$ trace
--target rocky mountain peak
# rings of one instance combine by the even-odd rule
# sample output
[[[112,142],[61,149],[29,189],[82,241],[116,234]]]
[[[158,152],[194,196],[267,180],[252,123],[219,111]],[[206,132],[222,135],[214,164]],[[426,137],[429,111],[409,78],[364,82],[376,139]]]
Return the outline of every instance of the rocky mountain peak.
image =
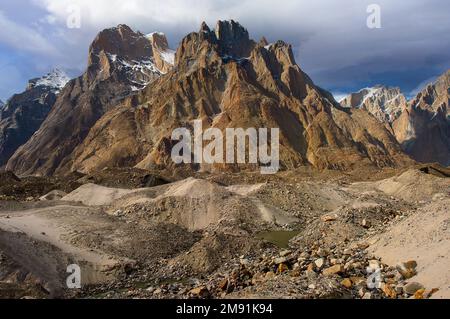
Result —
[[[444,74],[439,77],[436,81],[428,85],[418,94],[416,98],[411,101],[411,105],[416,108],[425,109],[437,113],[442,112],[446,112],[449,117],[450,115],[450,70],[447,70]]]
[[[402,146],[405,152],[419,162],[437,162],[445,166],[450,165],[450,109],[449,105],[450,89],[450,69],[449,69],[433,83],[428,85],[409,103],[408,107],[393,124],[393,130],[398,141]]]
[[[215,30],[215,34],[221,50],[221,55],[228,55],[236,57],[248,57],[255,46],[255,42],[250,39],[248,31],[243,26],[236,22],[232,20],[228,21],[218,21]]]
[[[57,68],[49,73],[41,77],[30,80],[28,84],[27,90],[30,90],[36,87],[45,87],[57,92],[63,88],[70,80],[70,79],[65,72]]]
[[[15,165],[16,159],[22,171],[34,172],[42,169],[46,174],[53,173],[60,165],[64,165],[66,160],[70,159],[70,154],[74,149],[86,136],[93,125],[108,111],[120,105],[125,97],[134,96],[136,92],[141,90],[160,77],[164,72],[157,67],[153,54],[152,42],[144,34],[134,31],[126,25],[119,26],[101,31],[90,46],[89,53],[88,68],[81,76],[68,83],[58,96],[41,125],[37,127],[38,131],[26,141],[22,141],[23,146],[10,157],[11,165]],[[160,41],[157,46],[162,46]],[[45,156],[46,160],[41,161]]]
[[[14,95],[9,99],[5,105],[0,105],[0,167],[4,165],[17,149],[27,141],[39,128],[53,107],[61,90],[66,86],[70,79],[63,71],[56,69],[51,72],[39,78],[30,80],[25,91]]]
[[[170,136],[174,128],[191,127],[192,120],[202,120],[204,125],[224,130],[229,127],[280,128],[280,155],[282,168],[292,168],[307,164],[319,168],[344,168],[365,163],[382,167],[401,163],[405,160],[393,136],[375,119],[363,110],[344,111],[333,104],[328,93],[317,87],[295,62],[292,46],[282,41],[269,44],[265,41],[259,44],[251,40],[247,30],[234,21],[219,21],[213,31],[203,22],[199,32],[193,32],[184,37],[176,53],[175,66],[167,76],[158,77],[164,72],[157,68],[159,56],[168,51],[167,39],[160,34],[146,36],[122,26],[102,31],[91,46],[91,56],[99,62],[87,70],[87,75],[72,83],[72,90],[65,89],[51,113],[36,134],[9,159],[7,168],[24,174],[36,173],[47,174],[94,170],[125,165],[142,168],[167,167],[183,170],[237,170],[244,166],[209,165],[178,167],[170,160],[171,142]],[[148,82],[148,78],[139,78],[148,68],[154,68],[156,81]],[[135,86],[141,92],[130,95],[130,88]],[[70,134],[59,127],[72,127]]]
[[[129,82],[131,91],[139,91],[161,75],[166,73],[173,67],[174,61],[174,52],[168,48],[168,41],[164,34],[156,32],[148,35],[133,31],[129,26],[121,24],[116,27],[103,30],[97,36],[90,47],[89,54],[88,69],[86,74],[88,84],[98,80],[103,81],[114,76],[120,78],[122,82]]]
[[[294,56],[293,52],[292,45],[280,40],[273,44],[269,44],[265,46],[265,49],[269,51],[274,52],[278,60],[282,62],[284,62],[289,65],[296,65],[295,57]]]
[[[154,32],[147,35],[147,38],[151,41],[153,52],[153,56],[155,63],[156,67],[163,73],[167,73],[173,66],[175,62],[175,51],[169,48],[168,40],[164,33],[160,32]]]
[[[375,85],[377,86],[365,88],[357,92],[352,93],[340,102],[343,106],[351,108],[366,109],[376,117],[380,122],[393,123],[400,115],[407,106],[407,102],[406,98],[401,92],[400,88],[383,86],[384,85]]]
[[[249,40],[249,34],[247,30],[241,25],[233,20],[223,21],[219,20],[216,25],[215,32],[216,36],[219,41],[228,42],[235,42],[241,40]]]
[[[207,24],[203,22],[198,33],[190,33],[183,39],[181,45],[177,51],[175,65],[190,69],[193,65],[204,67],[207,65],[217,65],[217,62],[221,59],[225,62],[249,58],[253,49],[256,47],[256,42],[250,39],[248,31],[237,22],[232,20],[228,21],[218,21],[214,30],[211,30]],[[198,61],[194,64],[193,61]]]
[[[448,70],[434,82],[427,85],[422,89],[415,98],[408,102],[400,89],[379,85],[370,88],[366,88],[351,94],[339,103],[346,107],[367,110],[381,122],[386,124],[389,130],[394,134],[397,141],[402,147],[404,152],[411,156],[414,160],[425,163],[436,162],[446,166],[450,165],[450,112],[449,108],[450,86],[450,70]]]
[[[263,36],[260,40],[258,44],[261,46],[265,46],[269,45],[269,43],[267,39]]]
[[[200,28],[199,33],[204,32],[208,33],[212,31],[211,30],[207,24],[207,23],[203,21]]]
[[[107,29],[100,32],[90,46],[89,55],[89,65],[95,64],[100,62],[102,52],[110,55],[123,57],[129,60],[139,60],[153,57],[152,43],[146,36],[139,32],[136,32],[126,25],[122,24],[116,27]]]
[[[164,33],[160,32],[154,32],[147,35],[152,44],[153,48],[156,48],[160,50],[165,50],[169,49],[168,41],[166,36]]]
[[[3,106],[6,104],[1,100],[0,101],[0,109],[4,107]]]

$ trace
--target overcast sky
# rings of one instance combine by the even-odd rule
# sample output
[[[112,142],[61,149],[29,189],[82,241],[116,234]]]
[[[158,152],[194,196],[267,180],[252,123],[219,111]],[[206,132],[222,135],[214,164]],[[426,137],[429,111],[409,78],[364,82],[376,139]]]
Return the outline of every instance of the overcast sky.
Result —
[[[293,45],[298,65],[319,85],[339,95],[380,83],[400,87],[408,95],[450,68],[450,1],[446,0],[292,0],[161,0],[2,0],[0,4],[0,99],[5,100],[14,93],[23,91],[28,79],[47,73],[54,67],[60,67],[74,77],[82,73],[86,65],[88,46],[98,32],[102,29],[124,23],[144,33],[159,31],[166,33],[172,47],[176,48],[183,36],[192,31],[197,31],[202,21],[206,21],[213,28],[217,19],[234,19],[246,27],[256,41],[263,35],[270,41],[283,40]],[[371,29],[367,27],[367,6],[374,3],[381,7],[381,29]],[[67,22],[75,4],[81,9],[81,28],[68,29]]]

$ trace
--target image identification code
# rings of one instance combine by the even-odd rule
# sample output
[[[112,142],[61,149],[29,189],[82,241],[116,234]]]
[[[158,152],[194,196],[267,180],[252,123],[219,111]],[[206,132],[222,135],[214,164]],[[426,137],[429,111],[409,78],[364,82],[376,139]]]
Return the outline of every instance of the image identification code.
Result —
[[[200,305],[192,306],[185,304],[178,306],[176,310],[177,314],[200,315],[207,318],[211,314],[236,314],[234,315],[245,314],[253,315],[262,314],[273,314],[273,309],[272,304],[220,304],[220,307],[216,308],[211,306],[198,306]]]
[[[270,313],[270,315],[273,311],[271,303],[267,305],[263,304],[222,304],[220,313],[223,314],[261,314]]]

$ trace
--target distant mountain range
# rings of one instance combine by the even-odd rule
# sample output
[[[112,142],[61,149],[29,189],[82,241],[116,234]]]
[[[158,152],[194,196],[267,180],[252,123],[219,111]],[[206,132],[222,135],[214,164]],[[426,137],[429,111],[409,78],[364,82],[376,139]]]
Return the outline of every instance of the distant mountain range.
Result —
[[[343,106],[352,108],[365,109],[371,113],[382,122],[392,123],[399,117],[407,105],[407,101],[405,97],[401,92],[399,88],[392,88],[380,85],[369,88],[365,88],[355,93],[351,94],[340,102]]]
[[[83,75],[66,83],[66,78],[55,74],[31,81],[27,91],[10,99],[1,114],[0,136],[1,164],[19,174],[63,174],[73,171],[90,172],[109,167],[135,167],[149,169],[165,169],[188,171],[236,171],[254,169],[248,165],[175,165],[170,158],[173,142],[170,137],[174,128],[183,127],[192,128],[193,120],[201,120],[204,128],[217,128],[223,131],[228,127],[280,127],[280,151],[282,167],[286,170],[309,164],[320,169],[347,169],[363,165],[373,165],[378,167],[407,165],[413,162],[407,154],[419,161],[436,161],[449,166],[449,161],[448,72],[434,84],[426,88],[413,101],[408,102],[399,89],[380,86],[364,89],[350,95],[339,104],[330,93],[315,85],[296,62],[290,45],[282,41],[268,43],[264,38],[257,42],[251,39],[247,30],[235,21],[219,21],[214,29],[203,23],[198,32],[189,33],[181,42],[177,50],[170,50],[165,34],[158,32],[145,35],[122,25],[101,31],[89,48],[88,67]]]
[[[435,82],[428,85],[412,100],[408,101],[398,88],[391,88],[380,86],[365,89],[351,94],[341,101],[341,105],[352,108],[361,108],[370,112],[381,122],[387,124],[406,153],[419,162],[437,162],[446,166],[450,166],[450,109],[449,105],[450,97],[450,70],[439,77]]]

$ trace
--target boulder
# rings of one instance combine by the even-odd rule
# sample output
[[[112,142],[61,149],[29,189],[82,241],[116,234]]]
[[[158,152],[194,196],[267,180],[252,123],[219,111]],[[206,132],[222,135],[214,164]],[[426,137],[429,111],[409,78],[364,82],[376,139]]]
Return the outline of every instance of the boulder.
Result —
[[[337,264],[339,265],[335,265],[326,269],[321,273],[326,276],[331,276],[339,274],[344,272],[344,266],[341,264]]]

